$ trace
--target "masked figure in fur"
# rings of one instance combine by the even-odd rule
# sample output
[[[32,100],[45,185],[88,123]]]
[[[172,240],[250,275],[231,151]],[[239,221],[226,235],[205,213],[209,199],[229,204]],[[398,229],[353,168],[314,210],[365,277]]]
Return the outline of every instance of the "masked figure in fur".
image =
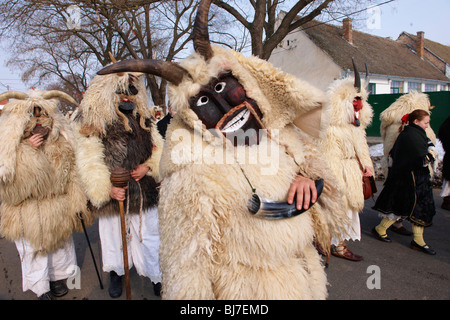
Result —
[[[433,108],[430,103],[429,96],[425,93],[413,91],[406,94],[402,95],[393,103],[380,114],[380,119],[381,123],[380,127],[380,131],[383,143],[383,157],[381,160],[381,165],[383,176],[387,179],[389,172],[390,162],[391,164],[389,154],[400,132],[399,128],[403,126],[402,119],[403,116],[410,113],[416,109],[421,109],[430,113]],[[412,232],[406,228],[402,218],[400,218],[388,229],[403,235],[412,235]],[[431,127],[427,127],[425,131],[428,137],[435,146],[436,144],[436,135]],[[433,175],[433,170],[430,170],[431,175]]]
[[[63,280],[70,276],[69,267],[77,265],[72,235],[74,230],[82,231],[80,216],[88,226],[93,221],[87,207],[87,200],[77,176],[75,157],[76,148],[75,137],[68,122],[59,111],[57,98],[62,98],[76,104],[72,97],[60,91],[47,91],[31,90],[27,93],[10,91],[2,94],[0,100],[14,98],[4,107],[0,122],[0,200],[1,232],[8,240],[15,241],[22,263],[23,291],[32,290],[39,298],[51,298],[50,289],[54,295],[60,296],[68,291]]]
[[[110,285],[109,292],[112,297],[119,297],[122,292],[122,277],[125,273],[123,261],[119,201],[123,201],[125,207],[129,267],[135,266],[138,274],[150,278],[155,285],[160,286],[161,277],[158,258],[159,242],[157,202],[158,202],[159,162],[162,150],[162,139],[157,130],[148,108],[145,86],[138,73],[123,73],[115,75],[94,76],[81,102],[79,114],[74,122],[77,127],[78,139],[80,147],[77,159],[80,165],[81,180],[95,213],[99,218],[99,232],[102,248],[103,270],[110,273]],[[132,174],[126,189],[112,186],[110,173],[119,168],[125,169]]]
[[[329,110],[328,111],[329,125],[321,142],[321,146],[332,172],[338,180],[339,189],[343,192],[345,206],[350,222],[346,229],[347,236],[344,240],[360,240],[361,232],[359,214],[364,209],[364,199],[362,185],[362,175],[373,176],[374,170],[367,143],[365,129],[371,123],[373,115],[372,107],[367,102],[368,93],[366,89],[361,86],[361,81],[355,65],[355,78],[349,78],[337,80],[328,89]],[[355,261],[360,261],[362,256],[355,254],[348,249],[345,242],[332,237],[332,255]]]
[[[346,219],[336,181],[327,174],[329,170],[309,136],[293,125],[293,120],[324,105],[324,96],[321,91],[275,68],[269,63],[254,57],[247,58],[234,51],[210,45],[208,38],[207,20],[210,1],[202,1],[199,7],[193,36],[196,52],[179,64],[152,60],[123,61],[100,72],[101,74],[125,70],[147,72],[159,75],[170,81],[169,96],[171,106],[176,112],[167,129],[165,144],[160,167],[162,178],[159,207],[160,213],[161,247],[160,256],[163,276],[162,297],[166,299],[323,299],[327,298],[326,275],[321,260],[313,244],[314,237],[320,241],[339,233]],[[314,184],[321,178],[325,179],[323,190]]]

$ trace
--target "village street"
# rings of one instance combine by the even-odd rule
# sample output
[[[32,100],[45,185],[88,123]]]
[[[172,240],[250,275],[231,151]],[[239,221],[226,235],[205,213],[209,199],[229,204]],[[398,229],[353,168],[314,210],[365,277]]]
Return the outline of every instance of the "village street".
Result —
[[[439,195],[440,189],[436,188],[434,192],[437,212],[432,226],[424,231],[425,240],[438,253],[434,256],[410,249],[409,244],[412,238],[387,231],[393,242],[383,243],[373,237],[369,231],[379,222],[378,213],[372,210],[373,199],[366,200],[366,206],[361,216],[362,240],[358,242],[348,242],[348,247],[354,252],[365,257],[361,262],[354,262],[331,256],[329,266],[326,270],[328,277],[329,300],[450,300],[450,212],[440,208],[442,201]],[[74,238],[80,272],[80,277],[71,282],[74,289],[58,300],[112,300],[108,294],[108,274],[100,271],[104,290],[100,288],[84,233],[75,233]],[[30,291],[22,293],[22,286],[20,262],[15,245],[4,239],[0,239],[0,300],[33,300],[37,298]],[[148,278],[140,277],[133,268],[130,273],[132,296],[132,300],[160,300],[154,295],[152,283]],[[101,266],[100,251],[97,224],[88,227],[88,233],[98,266]],[[126,300],[125,289],[120,299]],[[382,183],[378,181],[378,190],[382,190]],[[405,226],[410,230],[410,225],[406,221]]]

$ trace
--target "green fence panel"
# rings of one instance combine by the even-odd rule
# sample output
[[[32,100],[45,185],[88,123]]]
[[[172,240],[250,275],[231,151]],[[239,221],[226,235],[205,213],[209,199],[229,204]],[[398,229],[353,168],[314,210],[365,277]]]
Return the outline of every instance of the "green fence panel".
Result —
[[[436,135],[440,126],[446,118],[450,116],[450,91],[442,91],[440,92],[427,92],[431,105],[435,107],[435,108],[431,110],[431,126]],[[371,105],[374,111],[374,116],[371,125],[366,130],[367,136],[374,137],[380,137],[380,114],[403,94],[380,94],[378,95],[369,95],[368,101]]]

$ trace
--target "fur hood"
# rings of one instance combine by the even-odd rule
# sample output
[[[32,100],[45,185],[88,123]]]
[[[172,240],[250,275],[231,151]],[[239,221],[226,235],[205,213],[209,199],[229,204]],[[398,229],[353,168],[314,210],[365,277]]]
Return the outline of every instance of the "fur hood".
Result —
[[[355,87],[353,78],[347,78],[334,81],[327,91],[329,107],[329,122],[334,126],[346,126],[354,122],[354,108],[352,103],[355,97],[359,96],[363,102],[363,107],[360,111],[359,119],[361,124],[361,129],[366,129],[371,124],[373,116],[373,110],[370,104],[367,102],[368,94],[363,82],[361,86],[361,92],[358,93]]]
[[[31,134],[31,131],[37,123],[33,118],[33,111],[35,106],[39,106],[42,109],[41,124],[51,130],[46,143],[51,143],[57,140],[60,134],[70,143],[74,142],[71,129],[64,117],[58,110],[59,101],[55,99],[47,99],[43,96],[47,91],[30,90],[27,95],[27,99],[15,99],[9,102],[4,106],[2,115],[0,119],[0,137],[2,137],[2,141],[0,145],[0,180],[6,183],[11,182],[14,178],[16,163],[16,158],[18,146],[24,138],[28,138]]]
[[[401,125],[401,120],[402,116],[411,112],[416,109],[423,109],[431,114],[432,107],[428,95],[421,92],[413,91],[399,97],[399,98],[380,114],[381,127],[380,128],[382,135],[386,132],[386,128],[392,125],[398,129]],[[427,135],[434,144],[436,143],[436,136],[434,132],[431,128],[426,129]]]
[[[89,135],[92,134],[99,136],[105,136],[107,126],[122,118],[121,113],[118,108],[120,99],[120,95],[115,92],[118,90],[126,90],[131,81],[134,86],[138,89],[138,94],[134,97],[136,105],[134,112],[139,114],[143,119],[151,117],[150,111],[147,105],[147,96],[144,83],[138,78],[143,74],[139,73],[123,73],[121,74],[97,75],[92,79],[80,105],[80,111],[82,115],[81,128],[82,133]]]
[[[388,171],[388,156],[399,134],[399,129],[402,123],[401,118],[406,114],[410,113],[416,109],[421,109],[431,113],[432,106],[431,106],[428,95],[422,92],[412,91],[412,92],[402,95],[386,109],[380,114],[380,119],[381,123],[380,128],[381,135],[383,142],[383,146],[384,154],[381,163],[382,171],[384,176],[387,177]],[[436,135],[432,128],[428,127],[425,131],[429,139],[436,145]]]

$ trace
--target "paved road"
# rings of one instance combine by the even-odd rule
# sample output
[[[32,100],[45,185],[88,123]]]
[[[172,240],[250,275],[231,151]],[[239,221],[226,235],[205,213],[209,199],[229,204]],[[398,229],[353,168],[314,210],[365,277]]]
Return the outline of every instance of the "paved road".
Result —
[[[388,234],[394,242],[385,244],[377,240],[370,234],[370,230],[379,222],[378,214],[369,208],[374,204],[372,200],[366,200],[366,209],[361,213],[362,241],[348,242],[348,247],[356,253],[364,256],[364,260],[359,262],[353,262],[331,256],[329,266],[326,270],[328,275],[330,300],[450,300],[450,211],[445,211],[440,208],[442,201],[439,195],[439,189],[434,190],[437,212],[432,227],[425,229],[425,240],[437,251],[437,255],[431,256],[408,248],[412,237],[402,236],[392,232]],[[74,237],[81,274],[80,289],[74,289],[59,300],[111,300],[107,292],[108,284],[108,274],[101,272],[105,289],[100,288],[89,251],[83,233],[76,233]],[[0,300],[35,300],[35,295],[29,291],[22,292],[21,270],[19,258],[14,244],[4,239],[0,239]],[[152,285],[148,278],[140,277],[132,268],[130,274],[133,300],[159,300],[160,298],[154,295]],[[102,264],[99,255],[100,247],[97,229],[97,225],[88,226],[88,232],[98,265]],[[125,300],[125,290],[123,294],[120,300]],[[379,182],[378,189],[381,190],[382,186]],[[368,284],[375,288],[369,289]],[[409,222],[405,225],[410,228]]]

